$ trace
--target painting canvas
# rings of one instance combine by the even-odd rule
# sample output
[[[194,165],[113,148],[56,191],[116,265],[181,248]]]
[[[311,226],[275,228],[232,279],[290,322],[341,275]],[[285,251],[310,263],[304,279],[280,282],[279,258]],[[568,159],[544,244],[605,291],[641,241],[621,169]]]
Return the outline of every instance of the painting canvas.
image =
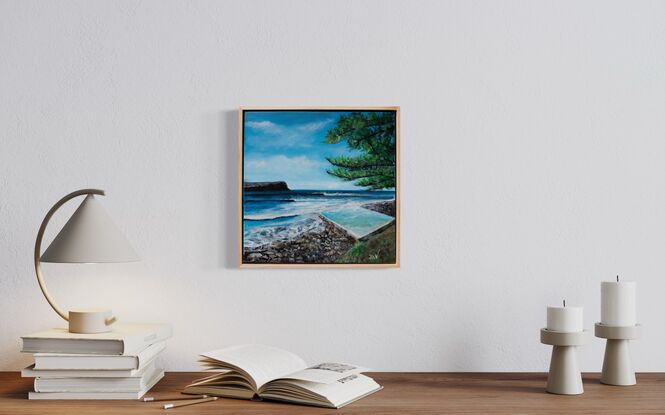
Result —
[[[300,109],[240,109],[241,182],[241,266],[399,266],[399,108],[395,107],[370,108]]]

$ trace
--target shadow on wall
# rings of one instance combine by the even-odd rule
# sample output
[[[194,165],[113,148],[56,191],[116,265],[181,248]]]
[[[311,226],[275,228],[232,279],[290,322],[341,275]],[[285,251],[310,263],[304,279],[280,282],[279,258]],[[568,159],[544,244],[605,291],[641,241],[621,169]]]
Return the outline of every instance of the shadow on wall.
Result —
[[[6,350],[11,350],[11,353],[8,353],[12,356],[5,362],[5,367],[12,368],[24,368],[29,366],[34,363],[32,360],[32,355],[30,354],[24,353],[16,355],[16,349],[13,347],[9,348],[3,348]]]
[[[228,269],[238,267],[238,249],[239,245],[238,224],[239,208],[238,203],[238,175],[239,161],[237,133],[238,133],[237,110],[228,110],[209,113],[204,116],[203,136],[200,143],[201,159],[205,164],[203,171],[204,178],[206,185],[202,197],[200,216],[201,220],[201,236],[205,250],[201,254],[207,267]]]
[[[238,268],[239,249],[240,243],[238,231],[239,223],[239,203],[240,197],[238,187],[239,179],[239,166],[241,155],[237,153],[239,148],[238,137],[238,111],[234,110],[222,111],[222,124],[221,128],[222,136],[218,138],[222,144],[219,149],[222,162],[220,168],[220,176],[224,178],[224,182],[217,189],[222,200],[220,205],[223,206],[223,219],[219,224],[219,240],[218,251],[220,256],[220,265],[225,268]]]

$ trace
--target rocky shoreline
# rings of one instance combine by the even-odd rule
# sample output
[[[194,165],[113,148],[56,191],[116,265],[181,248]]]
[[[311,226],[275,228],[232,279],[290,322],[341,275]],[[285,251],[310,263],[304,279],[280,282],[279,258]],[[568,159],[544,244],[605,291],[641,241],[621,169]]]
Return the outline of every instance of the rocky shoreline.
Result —
[[[380,213],[384,214],[389,216],[396,217],[396,202],[393,198],[393,200],[369,203],[362,205],[362,207]]]
[[[304,233],[290,241],[278,242],[266,246],[255,248],[243,248],[243,263],[280,263],[299,264],[314,263],[318,264],[325,263],[334,263],[344,255],[355,243],[355,239],[341,229],[321,217],[324,223],[321,230]]]
[[[318,264],[336,263],[355,245],[356,239],[340,228],[321,216],[318,216],[323,223],[319,229],[303,233],[291,240],[273,243],[269,245],[253,248],[244,247],[243,252],[243,263],[259,264],[263,263],[276,264],[305,264],[309,263]],[[395,200],[366,203],[361,207],[394,217],[396,213],[396,204]]]

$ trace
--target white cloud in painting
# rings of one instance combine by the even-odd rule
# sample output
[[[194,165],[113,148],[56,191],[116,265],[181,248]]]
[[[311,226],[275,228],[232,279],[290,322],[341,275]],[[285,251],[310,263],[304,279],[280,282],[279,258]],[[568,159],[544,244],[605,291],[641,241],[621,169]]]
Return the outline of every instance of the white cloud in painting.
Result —
[[[325,120],[293,125],[287,127],[267,120],[261,121],[247,121],[246,126],[255,131],[264,133],[267,137],[261,139],[261,146],[282,148],[295,147],[312,147],[312,140],[316,139],[313,134],[331,125],[335,121],[331,118]]]
[[[320,121],[307,123],[296,126],[295,129],[305,132],[315,132],[327,127],[333,122],[333,118]]]
[[[252,129],[262,131],[271,134],[277,134],[282,131],[283,131],[282,127],[270,121],[250,121],[245,124]]]

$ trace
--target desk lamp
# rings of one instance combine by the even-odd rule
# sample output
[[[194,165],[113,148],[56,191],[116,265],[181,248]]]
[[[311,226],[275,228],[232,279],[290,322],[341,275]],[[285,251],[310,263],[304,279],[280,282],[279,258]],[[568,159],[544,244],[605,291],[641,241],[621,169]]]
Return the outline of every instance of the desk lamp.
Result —
[[[90,309],[72,310],[67,313],[56,304],[46,288],[41,269],[41,262],[60,263],[109,263],[138,261],[140,259],[123,234],[119,231],[94,195],[105,195],[104,190],[92,189],[83,189],[71,193],[63,197],[50,209],[41,223],[35,243],[34,260],[38,283],[46,299],[57,314],[69,323],[69,333],[98,333],[111,331],[111,326],[116,320],[109,309]],[[68,201],[79,196],[87,196],[42,255],[41,246],[46,227],[54,213]]]

